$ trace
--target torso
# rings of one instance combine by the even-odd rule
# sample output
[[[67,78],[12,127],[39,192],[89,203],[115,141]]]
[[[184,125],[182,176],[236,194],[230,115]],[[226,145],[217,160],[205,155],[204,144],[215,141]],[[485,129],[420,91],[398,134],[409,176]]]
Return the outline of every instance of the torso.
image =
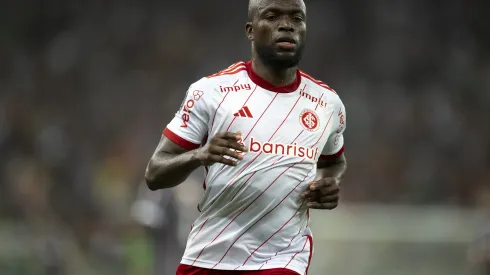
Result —
[[[243,143],[250,149],[236,167],[217,164],[208,167],[205,182],[205,192],[199,204],[201,215],[195,222],[189,237],[182,263],[205,268],[247,270],[286,267],[303,275],[308,265],[311,254],[311,232],[308,226],[308,214],[307,208],[300,195],[316,175],[316,164],[322,150],[331,132],[335,130],[331,119],[338,107],[338,96],[331,90],[321,85],[306,75],[298,73],[299,80],[285,92],[278,92],[264,89],[256,76],[250,76],[250,70],[245,66],[240,64],[234,69],[235,73],[216,75],[209,78],[213,95],[210,105],[209,137],[224,131],[242,132]]]

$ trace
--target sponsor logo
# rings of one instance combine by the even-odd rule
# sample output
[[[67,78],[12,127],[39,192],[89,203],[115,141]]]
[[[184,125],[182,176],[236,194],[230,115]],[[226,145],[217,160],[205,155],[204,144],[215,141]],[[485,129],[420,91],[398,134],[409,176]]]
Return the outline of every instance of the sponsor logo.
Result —
[[[345,125],[344,113],[343,115],[342,110],[340,110],[338,114],[339,121],[339,125],[336,131],[337,134],[341,133],[344,129]]]
[[[261,152],[267,154],[271,154],[289,156],[304,158],[312,159],[316,159],[318,152],[318,147],[313,148],[302,146],[297,145],[296,143],[292,144],[273,143],[269,142],[262,143],[258,141],[251,137],[249,147],[250,152],[256,152],[254,153]]]
[[[240,85],[226,86],[225,87],[221,86],[219,87],[221,92],[237,92],[243,90],[251,90],[251,85],[249,84],[238,84]]]
[[[193,90],[191,97],[184,102],[183,101],[182,108],[182,112],[181,116],[182,120],[182,125],[179,127],[185,128],[189,127],[188,126],[188,122],[190,121],[191,113],[191,112],[197,101],[201,100],[200,99],[203,95],[203,91],[201,90]]]
[[[337,134],[341,133],[344,128],[345,127],[341,124],[340,123],[336,131]]]
[[[313,96],[305,92],[304,93],[304,89],[300,91],[300,95],[305,98],[309,100],[313,103],[317,103],[319,107],[320,106],[323,107],[327,107],[327,102],[323,101],[323,100]]]
[[[317,130],[319,126],[319,118],[317,114],[312,110],[308,109],[304,109],[301,113],[299,117],[300,121],[300,124],[308,131],[313,132]]]
[[[344,113],[343,115],[342,110],[340,110],[338,114],[339,120],[341,125],[345,124],[344,117]]]
[[[242,117],[253,118],[253,116],[248,107],[246,106],[244,106],[244,107],[240,109],[237,113],[234,114],[235,117]]]

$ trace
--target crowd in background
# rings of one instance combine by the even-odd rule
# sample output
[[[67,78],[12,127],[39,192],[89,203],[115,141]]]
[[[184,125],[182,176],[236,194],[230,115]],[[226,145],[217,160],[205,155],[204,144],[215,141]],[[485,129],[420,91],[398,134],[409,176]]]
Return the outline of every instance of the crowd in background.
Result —
[[[164,260],[178,261],[186,236],[179,235],[197,213],[195,207],[201,191],[200,173],[194,174],[184,186],[152,194],[143,187],[144,170],[165,126],[177,110],[189,85],[204,76],[210,75],[240,60],[249,60],[251,44],[246,40],[244,27],[248,1],[81,1],[25,1],[0,2],[0,228],[15,228],[14,233],[0,229],[1,243],[25,242],[31,245],[5,245],[0,248],[0,270],[2,274],[31,274],[40,267],[54,274],[98,274],[85,270],[92,267],[102,274],[143,274],[152,266],[160,264],[173,270]],[[342,201],[428,205],[437,204],[466,207],[481,207],[490,203],[490,20],[484,20],[490,3],[458,0],[436,1],[383,0],[367,1],[352,0],[334,1],[310,0],[308,4],[308,34],[306,52],[300,68],[334,88],[342,98],[347,110],[346,153],[350,169],[342,187]],[[155,254],[147,249],[157,242],[173,249]],[[13,255],[34,255],[27,266],[14,260]],[[148,233],[153,236],[175,236],[166,240],[147,239]],[[163,259],[157,255],[171,255]]]

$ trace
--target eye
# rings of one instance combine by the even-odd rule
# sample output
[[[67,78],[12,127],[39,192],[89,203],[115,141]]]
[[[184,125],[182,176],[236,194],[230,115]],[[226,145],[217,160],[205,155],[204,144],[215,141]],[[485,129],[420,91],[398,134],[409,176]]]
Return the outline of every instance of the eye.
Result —
[[[277,17],[277,15],[273,13],[269,13],[265,15],[265,19],[269,21],[274,21]]]
[[[303,17],[301,16],[293,16],[293,20],[297,22],[301,22],[304,21]]]

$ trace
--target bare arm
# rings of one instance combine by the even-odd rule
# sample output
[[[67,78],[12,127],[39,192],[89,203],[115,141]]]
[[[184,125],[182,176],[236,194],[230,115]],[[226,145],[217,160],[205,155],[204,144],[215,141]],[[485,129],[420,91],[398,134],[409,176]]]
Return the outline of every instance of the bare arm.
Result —
[[[339,102],[340,106],[339,110],[334,117],[335,128],[324,147],[322,153],[326,158],[320,158],[317,163],[317,174],[315,180],[311,183],[309,185],[308,189],[303,193],[303,197],[308,201],[308,207],[315,209],[333,209],[337,207],[339,200],[340,184],[343,178],[347,168],[347,163],[346,158],[343,152],[343,147],[344,143],[343,134],[346,124],[345,108],[341,101]]]
[[[241,139],[241,134],[228,132],[218,134],[214,137],[203,147],[190,151],[180,146],[163,136],[147,166],[145,174],[145,178],[147,185],[150,190],[155,190],[174,187],[185,181],[188,176],[197,168],[201,166],[209,166],[217,162],[236,167],[237,161],[243,158],[240,154],[232,149],[244,152],[249,149],[237,142]],[[234,159],[225,158],[224,156],[232,157]]]
[[[147,166],[145,174],[145,178],[147,185],[150,190],[155,190],[174,187],[181,183],[197,168],[202,165],[195,155],[195,150],[190,151],[180,146],[163,136],[162,137],[156,149]]]
[[[341,155],[335,158],[331,159],[319,159],[317,166],[317,179],[330,178],[335,178],[339,180],[339,182],[342,180],[347,168],[347,163],[345,155],[342,153]]]
[[[302,195],[308,202],[308,207],[315,209],[333,209],[338,206],[340,189],[339,187],[347,167],[347,163],[344,154],[342,154],[335,158],[327,160],[323,159],[319,160],[317,164],[318,169],[315,181],[310,184],[308,188]]]

